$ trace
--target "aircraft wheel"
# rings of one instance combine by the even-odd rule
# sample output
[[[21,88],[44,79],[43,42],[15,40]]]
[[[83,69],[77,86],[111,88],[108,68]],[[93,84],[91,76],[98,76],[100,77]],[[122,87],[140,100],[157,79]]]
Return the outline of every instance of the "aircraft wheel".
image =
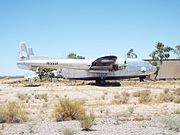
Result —
[[[147,77],[142,76],[144,77],[141,77],[139,78],[140,82],[144,82],[144,79]]]
[[[97,81],[96,79],[96,84],[99,85],[105,85],[106,82],[105,79],[98,79]]]

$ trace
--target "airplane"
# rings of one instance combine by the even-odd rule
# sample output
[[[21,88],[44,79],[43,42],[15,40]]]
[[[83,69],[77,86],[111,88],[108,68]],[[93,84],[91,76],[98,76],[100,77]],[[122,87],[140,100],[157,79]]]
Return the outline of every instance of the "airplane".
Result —
[[[97,85],[98,84],[105,84],[107,79],[108,80],[126,79],[129,78],[140,78],[140,81],[142,81],[148,76],[156,71],[156,67],[155,67],[149,63],[149,62],[138,59],[128,58],[119,58],[116,56],[111,55],[107,56],[100,57],[96,59],[78,59],[58,58],[54,58],[44,57],[34,56],[34,52],[33,52],[32,48],[27,48],[24,42],[20,42],[19,49],[19,55],[17,63],[18,67],[22,69],[34,71],[38,71],[36,70],[41,67],[46,68],[54,69],[58,71],[63,78],[71,79],[76,80],[95,80]]]

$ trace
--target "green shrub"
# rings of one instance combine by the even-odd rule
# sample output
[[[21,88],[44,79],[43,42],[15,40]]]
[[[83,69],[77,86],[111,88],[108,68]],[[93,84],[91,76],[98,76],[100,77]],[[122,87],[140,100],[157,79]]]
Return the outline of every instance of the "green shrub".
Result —
[[[85,115],[85,110],[81,101],[77,100],[70,100],[69,98],[65,97],[66,98],[61,99],[57,105],[56,105],[54,109],[53,114],[55,117],[57,122],[58,121],[74,120],[78,120],[81,116]]]
[[[180,119],[178,118],[173,117],[169,117],[167,118],[163,118],[161,121],[161,123],[165,125],[165,128],[166,126],[169,130],[173,130],[177,132],[180,132]]]
[[[174,114],[180,114],[180,109],[178,109],[174,111]]]

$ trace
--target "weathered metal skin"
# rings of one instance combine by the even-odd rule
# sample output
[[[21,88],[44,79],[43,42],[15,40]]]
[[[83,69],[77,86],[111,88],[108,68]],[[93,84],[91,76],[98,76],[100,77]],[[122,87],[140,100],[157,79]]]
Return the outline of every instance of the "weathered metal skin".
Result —
[[[60,59],[44,58],[42,59],[38,57],[38,59],[34,56],[30,56],[28,52],[24,43],[20,43],[20,48],[19,57],[17,63],[18,67],[24,69],[29,70],[36,71],[38,67],[50,68],[55,69],[61,69],[61,75],[65,78],[73,79],[90,80],[96,80],[101,79],[106,80],[121,79],[125,78],[142,77],[147,76],[155,72],[156,70],[157,69],[148,62],[142,60],[136,59],[130,59],[118,58],[115,56],[107,56],[101,57],[97,59]],[[31,50],[31,54],[33,54],[32,48]]]

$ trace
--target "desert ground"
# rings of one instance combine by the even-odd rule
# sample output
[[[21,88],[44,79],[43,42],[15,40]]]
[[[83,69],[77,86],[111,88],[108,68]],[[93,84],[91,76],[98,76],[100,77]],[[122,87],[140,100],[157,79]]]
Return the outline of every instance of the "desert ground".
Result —
[[[1,105],[10,102],[14,101],[23,105],[27,112],[28,119],[24,122],[17,122],[13,123],[9,122],[0,122],[0,134],[7,135],[31,135],[29,134],[39,135],[114,135],[180,135],[180,80],[158,81],[150,81],[140,82],[137,80],[128,80],[116,81],[116,84],[120,82],[121,86],[113,85],[108,85],[104,87],[95,85],[91,82],[62,80],[55,80],[51,82],[46,81],[42,82],[29,82],[23,78],[15,79],[4,78],[0,80],[0,101]],[[93,113],[95,119],[91,128],[87,131],[83,131],[80,122],[77,120],[61,121],[57,121],[53,114],[53,110],[62,98],[67,98],[71,100],[77,100],[81,101],[87,113]]]

